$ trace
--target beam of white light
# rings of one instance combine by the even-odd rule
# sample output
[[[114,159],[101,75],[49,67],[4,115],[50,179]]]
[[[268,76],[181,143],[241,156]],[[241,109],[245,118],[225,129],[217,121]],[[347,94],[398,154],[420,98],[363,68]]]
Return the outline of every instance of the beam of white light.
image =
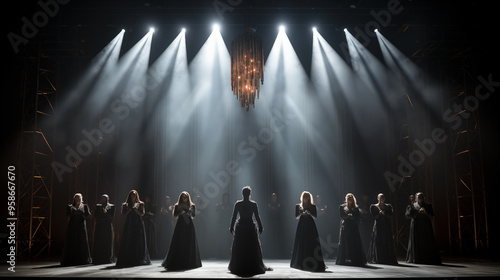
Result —
[[[421,102],[432,114],[433,120],[439,123],[441,117],[439,116],[442,93],[438,86],[427,75],[427,74],[414,63],[379,32],[377,32],[377,37],[384,60],[390,69],[394,80],[398,81],[403,92],[410,94],[413,101]]]
[[[148,33],[120,58],[116,66],[106,75],[101,75],[99,82],[93,90],[95,93],[86,100],[86,110],[89,114],[89,118],[99,116],[105,108],[110,106],[109,102],[113,102],[112,98],[127,99],[127,92],[131,90],[131,86],[135,86],[141,83],[140,81],[143,80],[148,64],[152,34],[148,32]]]
[[[110,80],[110,85],[115,86],[112,92],[110,102],[104,102],[107,106],[101,116],[107,116],[114,121],[119,130],[119,136],[121,140],[116,143],[116,155],[117,171],[123,175],[119,177],[117,184],[120,186],[127,186],[130,188],[141,186],[142,167],[147,163],[145,157],[148,148],[147,141],[142,134],[138,132],[143,130],[144,124],[148,121],[145,109],[150,94],[146,82],[146,75],[149,63],[152,37],[152,32],[149,32],[121,59],[115,73],[116,80]]]
[[[282,121],[283,129],[280,133],[275,133],[271,145],[273,156],[276,160],[273,167],[283,171],[280,175],[276,175],[275,179],[278,184],[283,184],[293,189],[287,194],[291,199],[296,198],[300,189],[306,188],[307,174],[305,167],[305,163],[306,153],[305,148],[308,142],[309,137],[307,116],[310,110],[308,102],[308,98],[313,98],[309,81],[301,63],[297,56],[293,47],[282,27],[279,32],[273,45],[265,64],[265,73],[266,81],[262,87],[261,96],[269,99],[271,112],[279,112],[288,118]],[[276,118],[275,115],[270,118]]]
[[[195,176],[198,181],[192,186],[198,189],[194,192],[203,194],[210,200],[219,200],[222,194],[227,186],[224,182],[221,187],[213,179],[214,174],[225,170],[230,148],[227,141],[228,137],[228,124],[231,120],[227,109],[229,105],[239,106],[237,100],[233,98],[230,80],[230,55],[219,30],[215,28],[189,65],[190,76],[192,88],[190,109],[186,107],[185,118],[192,118],[191,126],[194,144],[196,148]]]
[[[75,105],[88,99],[93,94],[97,93],[93,90],[100,79],[100,77],[109,75],[113,67],[115,67],[118,61],[125,31],[123,28],[103,49],[97,55],[90,63],[88,68],[72,91],[68,93],[57,111],[57,116],[66,116]]]
[[[381,162],[386,159],[387,137],[386,128],[392,114],[393,108],[390,104],[391,101],[397,99],[398,92],[394,87],[394,81],[391,80],[388,69],[353,36],[348,32],[346,32],[352,68],[357,77],[357,82],[353,84],[351,93],[346,96],[351,108],[353,122],[352,123],[352,134],[356,136],[355,144],[357,147],[354,160],[356,169],[361,169],[368,168],[372,170],[378,170],[382,175],[384,171]],[[383,183],[383,176],[375,176],[372,181],[375,182]]]
[[[349,91],[353,78],[353,74],[350,68],[345,62],[322,36],[319,32],[314,32],[313,41],[311,67],[311,81],[317,94],[315,97],[315,109],[312,115],[312,126],[311,137],[315,143],[313,148],[321,164],[316,168],[333,171],[326,174],[331,182],[338,180],[336,172],[338,170],[341,150],[340,145],[342,137],[342,130],[340,127],[344,116],[338,112],[343,110],[342,105],[343,93]],[[330,128],[325,130],[325,126]]]
[[[152,91],[156,91],[155,98],[151,104],[152,106],[151,111],[160,110],[160,122],[165,125],[163,126],[167,131],[166,142],[169,143],[167,152],[175,151],[178,143],[182,140],[182,135],[189,125],[190,117],[186,115],[187,111],[191,110],[192,105],[189,98],[190,94],[190,87],[186,48],[185,33],[181,31],[179,34],[151,66],[147,75],[149,81],[148,86]]]
[[[220,25],[218,23],[214,23],[212,26],[213,31],[216,32],[220,32]]]
[[[370,91],[378,94],[381,100],[385,100],[390,97],[391,91],[389,87],[392,83],[390,81],[390,77],[388,74],[388,69],[372,54],[353,36],[348,32],[346,32],[346,37],[348,41],[349,51],[352,67],[356,73],[361,79],[370,89]]]

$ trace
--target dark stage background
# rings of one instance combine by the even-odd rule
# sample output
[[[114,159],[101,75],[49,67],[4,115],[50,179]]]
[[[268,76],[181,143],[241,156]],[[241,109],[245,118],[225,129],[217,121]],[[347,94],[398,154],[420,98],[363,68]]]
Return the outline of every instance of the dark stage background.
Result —
[[[63,246],[67,219],[64,212],[74,193],[81,192],[92,210],[103,192],[109,194],[113,203],[121,205],[130,189],[137,189],[141,197],[151,194],[158,209],[166,194],[175,202],[181,190],[189,191],[202,212],[195,220],[202,258],[224,258],[229,256],[219,251],[231,237],[228,233],[229,219],[215,210],[225,192],[229,193],[231,205],[241,197],[241,188],[246,185],[253,186],[252,198],[258,202],[265,228],[261,237],[265,257],[289,258],[296,225],[293,210],[301,192],[306,189],[321,197],[327,213],[316,220],[324,239],[327,258],[335,258],[339,218],[336,210],[347,192],[353,192],[359,201],[364,193],[376,204],[376,194],[384,192],[399,213],[394,217],[394,230],[400,257],[405,255],[407,222],[403,217],[408,195],[422,190],[435,208],[435,232],[443,255],[498,258],[496,203],[498,199],[498,133],[497,114],[499,100],[495,83],[489,97],[480,103],[459,129],[453,129],[443,118],[443,113],[466,96],[473,96],[480,76],[495,82],[499,81],[496,21],[492,4],[476,1],[464,3],[441,1],[399,1],[403,12],[391,15],[379,29],[384,37],[416,65],[423,76],[406,77],[405,93],[413,97],[410,104],[397,93],[374,89],[373,95],[358,99],[360,88],[354,85],[341,96],[337,87],[319,90],[312,85],[316,77],[312,75],[313,24],[350,68],[358,72],[359,66],[346,51],[345,27],[381,63],[384,59],[377,38],[363,34],[370,22],[377,22],[373,13],[388,9],[388,1],[233,1],[231,6],[225,1],[69,1],[58,8],[16,52],[7,36],[12,32],[21,35],[25,22],[44,9],[35,1],[17,1],[6,8],[4,20],[4,67],[2,167],[16,166],[17,230],[17,258],[27,260],[58,259]],[[150,25],[155,27],[147,66],[151,66],[178,35],[181,27],[186,26],[186,59],[189,66],[198,63],[197,54],[210,36],[213,22],[220,22],[222,37],[226,46],[244,29],[245,18],[263,40],[266,61],[274,44],[280,23],[286,25],[286,34],[305,72],[306,80],[296,79],[297,88],[290,88],[297,72],[279,64],[274,76],[266,76],[261,97],[249,112],[245,112],[223,84],[229,77],[212,80],[214,91],[204,96],[204,81],[216,68],[190,68],[192,92],[184,87],[167,91],[168,85],[181,82],[174,67],[159,89],[112,132],[59,182],[50,165],[55,161],[64,162],[70,147],[76,147],[82,139],[81,130],[94,128],[110,112],[88,103],[89,96],[101,96],[79,82],[98,54],[122,29],[126,29],[120,52],[121,58],[146,34]],[[434,128],[442,128],[450,138],[435,149],[405,182],[392,191],[383,175],[388,170],[396,174],[399,155],[411,152],[415,147],[410,140],[427,138]],[[241,152],[239,145],[266,132],[273,117],[283,121],[287,127],[260,149],[254,148],[255,158]],[[268,208],[272,193],[277,193],[282,209],[274,217]],[[473,184],[477,194],[473,204],[462,199],[464,186]],[[117,251],[124,218],[117,213],[114,219]],[[225,177],[228,163],[235,163],[243,172]],[[8,216],[6,189],[2,194],[2,220]],[[127,78],[117,84],[114,97],[127,89]],[[455,157],[461,147],[469,150],[470,160]],[[325,106],[323,93],[333,96],[335,107]],[[429,91],[414,88],[411,82],[418,78]],[[2,250],[6,250],[7,227],[2,227]],[[385,93],[380,109],[369,106],[379,102],[376,93]],[[94,220],[90,218],[87,224],[92,245]],[[265,231],[281,220],[280,233]],[[464,130],[472,133],[466,144],[460,136]],[[272,92],[263,90],[268,83],[274,85]],[[288,113],[295,117],[288,123],[284,118]],[[397,84],[389,75],[386,85]],[[98,105],[109,109],[109,100]],[[473,226],[478,227],[475,245]],[[195,199],[198,194],[203,201],[204,207]],[[31,197],[38,204],[33,211]],[[331,69],[327,76],[334,81]],[[286,55],[281,61],[293,59]],[[131,72],[128,81],[135,80]],[[407,134],[409,140],[400,140]]]

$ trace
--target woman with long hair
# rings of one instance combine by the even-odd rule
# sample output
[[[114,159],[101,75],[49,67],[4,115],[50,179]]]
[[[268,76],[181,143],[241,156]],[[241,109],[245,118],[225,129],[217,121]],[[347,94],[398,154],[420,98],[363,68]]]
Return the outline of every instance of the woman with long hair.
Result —
[[[370,211],[375,220],[368,254],[368,258],[369,262],[383,264],[397,264],[397,260],[394,242],[392,232],[391,216],[393,215],[393,207],[389,204],[385,203],[385,195],[381,193],[377,196],[378,204],[371,204]]]
[[[408,207],[405,215],[411,219],[410,228],[410,233],[406,261],[407,263],[428,264],[442,264],[441,258],[435,237],[432,223],[432,219],[434,215],[432,204],[425,201],[425,197],[422,192],[418,192],[415,196],[415,202]]]
[[[290,267],[315,272],[325,272],[325,265],[322,254],[318,231],[314,219],[317,219],[317,209],[314,203],[312,194],[307,191],[303,191],[300,198],[300,204],[297,204],[295,208],[295,216],[299,221],[297,227],[292,257],[291,260]]]
[[[173,215],[177,220],[168,252],[161,265],[170,271],[187,270],[197,268],[202,266],[194,224],[192,219],[196,216],[196,209],[195,205],[191,200],[189,193],[186,190],[180,193],[177,203],[174,206]]]
[[[121,211],[122,214],[127,216],[123,229],[120,248],[116,264],[117,267],[128,267],[142,265],[147,265],[151,264],[147,246],[144,223],[142,217],[145,212],[144,203],[140,200],[138,192],[136,190],[132,190],[128,193],[126,201],[122,204]]]
[[[364,266],[366,263],[366,259],[361,240],[359,229],[359,222],[360,212],[355,197],[352,193],[348,193],[345,197],[344,203],[339,206],[339,211],[341,219],[339,241],[338,254],[336,264],[345,265],[353,265]]]
[[[270,269],[265,266],[262,260],[262,252],[259,237],[263,230],[262,223],[259,214],[257,202],[250,200],[251,190],[250,186],[246,186],[242,190],[243,199],[236,202],[234,206],[229,230],[232,235],[234,233],[230,262],[228,268],[233,274],[241,276],[251,276],[265,273],[265,271]],[[256,227],[253,218],[255,218],[257,225]]]
[[[114,232],[113,225],[112,221],[114,216],[115,210],[115,205],[110,203],[109,202],[109,197],[106,193],[101,196],[101,200],[99,204],[96,204],[95,213],[95,227],[94,234],[93,257],[93,264],[99,264],[114,263]]]
[[[66,213],[69,217],[66,234],[66,241],[61,261],[61,265],[63,266],[80,265],[92,263],[90,252],[86,224],[86,219],[90,214],[88,205],[83,203],[83,197],[81,193],[76,193],[73,197],[73,202],[66,207]]]

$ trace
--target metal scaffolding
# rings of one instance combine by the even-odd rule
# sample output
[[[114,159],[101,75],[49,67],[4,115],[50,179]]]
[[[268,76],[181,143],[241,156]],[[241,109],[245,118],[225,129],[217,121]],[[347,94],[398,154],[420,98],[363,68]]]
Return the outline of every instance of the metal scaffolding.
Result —
[[[17,253],[19,257],[37,257],[41,255],[50,255],[51,241],[52,196],[53,188],[53,173],[51,169],[51,163],[54,157],[54,152],[52,146],[54,139],[54,129],[44,125],[54,113],[54,101],[57,90],[56,86],[57,74],[53,65],[54,61],[44,56],[39,46],[36,48],[30,48],[25,50],[24,86],[22,91],[23,103],[22,129],[20,139],[20,151],[19,164],[20,168],[19,189],[17,200],[18,239]]]

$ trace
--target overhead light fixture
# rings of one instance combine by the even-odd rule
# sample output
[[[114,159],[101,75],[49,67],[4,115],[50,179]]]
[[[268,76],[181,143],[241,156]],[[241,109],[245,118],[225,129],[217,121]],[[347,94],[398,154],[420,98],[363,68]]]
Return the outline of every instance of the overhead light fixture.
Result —
[[[240,102],[241,107],[246,109],[248,112],[250,106],[255,107],[255,98],[259,99],[260,86],[264,81],[264,60],[262,39],[256,35],[254,31],[253,31],[246,27],[246,31],[233,40],[230,47],[231,65],[231,85],[233,93]]]

